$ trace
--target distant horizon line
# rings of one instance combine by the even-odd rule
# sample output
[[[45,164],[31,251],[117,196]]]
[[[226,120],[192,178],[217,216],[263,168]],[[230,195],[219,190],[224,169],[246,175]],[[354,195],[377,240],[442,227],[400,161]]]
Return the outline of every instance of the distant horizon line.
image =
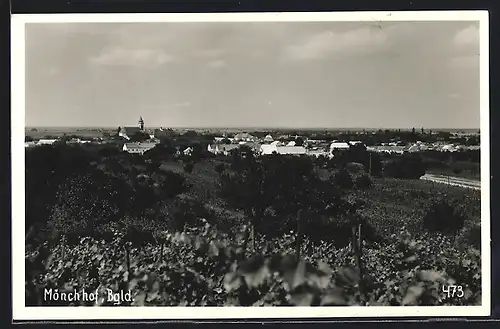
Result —
[[[425,130],[480,130],[480,128],[450,127],[236,127],[224,127],[180,126],[177,127],[159,126],[144,127],[146,128],[153,129],[163,128],[164,129],[216,129],[220,130],[247,129],[247,130],[252,129],[273,130],[271,129],[280,130],[331,130],[335,129],[348,130],[396,130],[410,130],[414,129],[419,131],[423,128]],[[114,129],[120,127],[128,127],[123,125],[111,126],[75,126],[71,125],[65,126],[49,126],[39,125],[37,126],[25,126],[25,129],[30,128],[76,128],[97,129],[101,128],[108,129]]]

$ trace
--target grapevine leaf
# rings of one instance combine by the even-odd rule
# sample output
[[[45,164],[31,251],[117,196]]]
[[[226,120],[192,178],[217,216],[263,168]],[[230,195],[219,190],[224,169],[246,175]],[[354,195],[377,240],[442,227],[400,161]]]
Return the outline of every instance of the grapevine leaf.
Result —
[[[344,267],[339,270],[338,275],[339,279],[346,284],[351,286],[355,286],[359,281],[359,274],[357,270],[351,267]]]
[[[264,264],[264,257],[261,255],[256,255],[247,260],[240,263],[239,266],[240,271],[245,274],[250,273],[252,273],[258,271]]]
[[[425,281],[437,282],[438,281],[444,281],[444,277],[439,272],[435,271],[427,270],[423,270],[418,273],[418,276],[420,280]]]
[[[209,245],[209,256],[219,256],[219,249],[215,242],[211,241]]]
[[[418,305],[419,298],[420,298],[424,291],[423,287],[419,285],[416,285],[409,287],[404,298],[403,297],[402,304],[405,305]]]
[[[320,261],[318,264],[318,270],[328,275],[330,275],[332,273],[332,269],[330,267],[326,262]]]
[[[291,295],[291,297],[290,301],[293,305],[298,306],[311,306],[312,303],[314,299],[314,294],[309,292],[304,292],[306,293],[296,293]]]
[[[147,296],[146,292],[140,292],[134,299],[132,303],[133,306],[143,306],[145,305],[145,301]]]
[[[406,263],[411,263],[416,261],[417,260],[417,256],[413,255],[409,257],[408,257],[402,261]]]
[[[260,269],[256,270],[255,272],[247,273],[244,274],[244,278],[247,285],[247,286],[252,287],[257,287],[264,283],[266,278],[268,277],[270,273],[268,267],[264,264],[263,264]]]
[[[236,290],[240,287],[242,283],[241,278],[237,272],[230,272],[225,275],[224,280],[224,288],[228,293],[232,291]]]
[[[304,283],[306,280],[306,265],[304,261],[299,261],[296,268],[292,270],[289,270],[284,273],[284,281],[287,283],[289,290],[292,290]]]
[[[334,289],[329,289],[323,297],[322,296],[321,302],[321,306],[335,305],[336,306],[347,305],[347,302],[342,293],[341,289],[336,288]]]

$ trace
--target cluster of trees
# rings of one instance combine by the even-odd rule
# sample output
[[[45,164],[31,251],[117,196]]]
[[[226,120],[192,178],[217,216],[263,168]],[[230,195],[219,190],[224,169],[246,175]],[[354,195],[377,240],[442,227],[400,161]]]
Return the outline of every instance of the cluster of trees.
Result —
[[[461,162],[465,162],[480,163],[480,150],[469,150],[458,152],[442,152],[434,150],[427,150],[419,153],[423,158],[448,163]]]
[[[88,147],[64,145],[55,145],[26,150],[26,230],[56,234],[61,233],[76,238],[80,236],[95,236],[101,227],[113,222],[119,223],[125,218],[130,218],[134,221],[140,221],[144,218],[152,219],[158,222],[160,226],[174,225],[169,215],[182,201],[175,203],[175,199],[189,188],[183,176],[179,174],[162,170],[158,162],[148,161],[143,157],[102,147]],[[36,234],[29,235],[36,239],[42,238]]]
[[[411,154],[405,154],[394,160],[389,161],[384,165],[383,170],[385,177],[389,177],[403,179],[418,179],[423,176],[426,172],[426,168],[424,163],[422,159],[419,155]]]
[[[398,142],[402,145],[419,141],[431,143],[439,141],[453,142],[465,145],[480,145],[480,139],[479,134],[468,136],[461,136],[450,132],[426,130],[424,128],[418,129],[413,128],[412,130],[389,130],[389,129],[374,131],[367,131],[363,130],[362,132],[352,131],[337,132],[333,131],[326,131],[318,133],[317,131],[288,131],[272,132],[274,135],[279,134],[285,134],[289,136],[301,136],[305,138],[319,139],[329,141],[337,140],[352,141],[363,141],[367,146],[376,145],[383,143]],[[252,134],[258,137],[263,137],[269,133],[265,132],[252,132]]]
[[[299,240],[301,235],[305,235],[313,241],[334,240],[340,243],[347,243],[350,236],[351,223],[360,219],[355,215],[356,205],[349,203],[344,197],[341,185],[335,179],[329,180],[324,180],[320,178],[310,158],[304,157],[273,155],[256,158],[250,155],[240,159],[239,165],[233,167],[233,172],[222,171],[220,195],[233,207],[244,212],[249,219],[249,228],[254,230],[252,234],[261,234],[268,237],[279,236],[291,231],[297,232]]]
[[[324,162],[328,168],[344,168],[348,165],[354,163],[360,164],[369,175],[376,177],[387,177],[405,179],[418,179],[425,174],[426,166],[421,156],[417,154],[407,154],[382,157],[379,153],[367,151],[366,147],[361,144],[355,144],[345,151],[339,154],[331,160],[322,159],[318,160],[319,163]]]

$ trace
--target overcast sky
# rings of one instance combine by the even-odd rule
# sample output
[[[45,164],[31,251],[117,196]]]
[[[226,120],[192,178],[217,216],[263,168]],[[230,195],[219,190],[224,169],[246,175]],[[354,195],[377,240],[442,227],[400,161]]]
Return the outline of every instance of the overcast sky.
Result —
[[[181,127],[336,127],[397,128],[423,127],[430,128],[479,128],[479,22],[397,22],[375,23],[368,22],[192,23],[92,23],[26,24],[26,126],[102,126],[111,127],[136,125],[139,117],[143,116],[146,126]]]

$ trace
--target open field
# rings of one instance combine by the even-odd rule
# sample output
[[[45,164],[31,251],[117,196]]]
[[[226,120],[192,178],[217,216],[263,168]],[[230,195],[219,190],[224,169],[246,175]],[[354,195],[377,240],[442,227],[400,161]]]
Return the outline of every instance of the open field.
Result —
[[[34,139],[51,138],[57,138],[68,135],[66,136],[76,135],[80,137],[92,138],[103,137],[103,133],[116,133],[117,128],[71,128],[64,127],[60,128],[27,128],[25,131],[26,136],[28,136]]]

